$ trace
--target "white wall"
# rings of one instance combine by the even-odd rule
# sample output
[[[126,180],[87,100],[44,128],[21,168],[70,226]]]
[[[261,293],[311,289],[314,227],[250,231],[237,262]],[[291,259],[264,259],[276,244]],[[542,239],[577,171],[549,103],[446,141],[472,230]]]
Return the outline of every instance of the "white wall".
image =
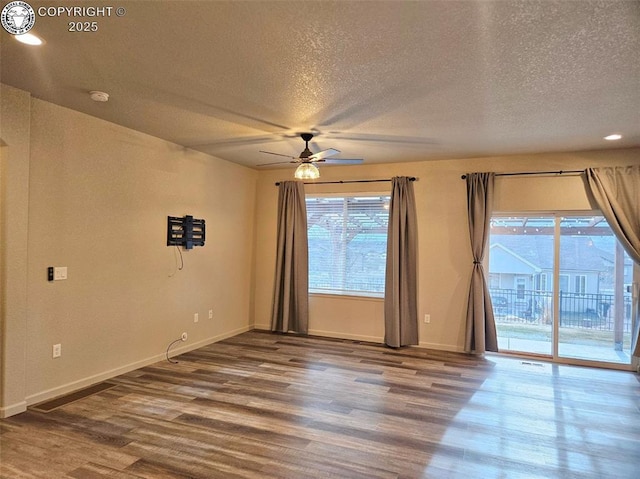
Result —
[[[190,336],[187,342],[176,345],[175,352],[191,349],[251,329],[252,278],[256,171],[203,154],[46,102],[27,98],[26,104],[17,105],[21,114],[30,120],[28,186],[28,242],[25,234],[23,246],[28,253],[28,263],[22,264],[20,272],[26,279],[26,320],[5,315],[5,330],[21,324],[27,334],[20,339],[27,356],[8,350],[3,351],[3,371],[12,375],[22,367],[22,392],[10,384],[3,405],[6,416],[25,404],[32,404],[163,358],[167,345],[184,331]],[[207,237],[205,246],[182,251],[185,269],[176,272],[176,248],[166,246],[166,217],[187,215],[206,219]],[[47,266],[68,266],[68,280],[47,282]],[[52,344],[62,344],[62,358],[52,359]],[[208,320],[209,308],[214,311],[214,319]],[[193,313],[199,313],[199,322],[194,324]]]
[[[321,180],[380,179],[400,175],[415,176],[420,179],[414,183],[419,227],[419,319],[431,314],[431,324],[420,323],[420,341],[423,346],[461,352],[464,347],[465,321],[468,286],[472,266],[466,208],[466,183],[460,178],[463,173],[482,171],[509,172],[583,169],[592,166],[640,164],[640,149],[595,152],[585,152],[407,163],[392,165],[367,165],[343,167],[321,167]],[[591,206],[581,176],[497,177],[494,203],[496,211],[589,210]],[[257,328],[269,329],[275,256],[277,189],[274,182],[293,178],[293,169],[279,169],[261,172],[257,187],[256,233],[259,240],[256,244],[256,279],[254,313]],[[310,301],[310,333],[382,342],[384,337],[382,300],[325,297],[312,295]],[[367,183],[363,184],[313,185],[305,187],[307,192],[379,191],[383,188],[390,189],[390,183]]]

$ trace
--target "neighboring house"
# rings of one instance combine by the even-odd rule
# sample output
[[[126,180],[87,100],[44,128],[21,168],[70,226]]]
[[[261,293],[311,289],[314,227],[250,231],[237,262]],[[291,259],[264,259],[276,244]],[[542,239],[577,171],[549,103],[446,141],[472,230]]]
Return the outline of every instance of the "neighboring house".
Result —
[[[502,312],[528,317],[534,317],[550,306],[553,288],[553,248],[554,238],[549,235],[492,235],[490,240],[489,269],[489,284],[494,300],[494,307],[499,315]],[[561,237],[560,248],[560,264],[559,289],[562,298],[560,308],[564,313],[579,313],[603,317],[607,315],[611,305],[614,288],[614,255],[608,251],[613,251],[615,239],[611,237],[599,237],[596,241],[588,236],[568,236]],[[625,285],[631,282],[631,263],[627,256],[625,260]]]
[[[492,288],[515,289],[522,288],[526,290],[551,291],[553,278],[553,244],[554,238],[548,235],[492,235],[490,250],[490,275]],[[573,236],[564,236],[561,241],[560,256],[560,290],[565,293],[596,294],[600,292],[602,279],[613,267],[610,255],[596,246],[589,237]]]

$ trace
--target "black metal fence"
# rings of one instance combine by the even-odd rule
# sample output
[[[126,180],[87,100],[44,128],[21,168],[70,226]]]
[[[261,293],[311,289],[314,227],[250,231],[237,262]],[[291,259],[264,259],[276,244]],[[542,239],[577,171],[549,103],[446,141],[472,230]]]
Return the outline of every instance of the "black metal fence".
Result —
[[[490,289],[494,311],[497,321],[503,323],[518,323],[551,324],[553,315],[553,293],[549,291],[521,290],[506,289]],[[589,294],[567,293],[561,291],[559,296],[560,312],[560,326],[565,327],[614,331],[614,296],[609,294]],[[625,294],[623,303],[624,313],[623,331],[627,333],[631,332],[631,294]]]

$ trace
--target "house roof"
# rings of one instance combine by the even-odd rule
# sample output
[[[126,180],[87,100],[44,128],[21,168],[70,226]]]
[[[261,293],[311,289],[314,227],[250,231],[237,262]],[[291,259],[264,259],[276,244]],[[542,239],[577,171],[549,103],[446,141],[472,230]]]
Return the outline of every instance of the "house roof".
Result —
[[[541,268],[527,260],[503,245],[499,243],[495,243],[491,245],[490,258],[490,269],[492,273],[508,273],[531,274],[536,274],[541,272]]]
[[[589,236],[561,236],[560,246],[561,269],[579,271],[605,271],[611,268],[612,262],[612,255],[599,247]],[[491,235],[491,247],[501,245],[507,251],[511,251],[528,262],[543,270],[553,270],[553,255],[554,241],[553,235],[527,235]],[[611,238],[612,245],[615,239]]]

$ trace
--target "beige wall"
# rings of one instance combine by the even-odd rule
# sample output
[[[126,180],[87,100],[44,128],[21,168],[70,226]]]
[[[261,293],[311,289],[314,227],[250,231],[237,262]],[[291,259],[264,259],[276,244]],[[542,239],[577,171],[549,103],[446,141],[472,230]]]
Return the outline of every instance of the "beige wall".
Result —
[[[469,249],[465,182],[459,177],[466,172],[485,171],[506,172],[583,169],[590,166],[640,164],[640,149],[493,158],[419,162],[402,164],[340,167],[321,167],[322,180],[377,179],[400,175],[415,176],[420,179],[414,183],[419,225],[419,294],[420,342],[424,346],[455,351],[463,351],[466,305],[472,258]],[[496,182],[495,208],[502,211],[587,210],[591,208],[580,176],[547,177],[497,177]],[[269,329],[274,265],[277,189],[274,185],[275,181],[291,179],[293,169],[280,169],[261,172],[257,188],[256,233],[259,240],[256,244],[256,285],[254,311],[257,328]],[[376,341],[384,339],[382,300],[312,295],[310,301],[310,333],[331,336]],[[368,184],[316,185],[306,187],[306,192],[388,191],[391,183],[366,183]],[[422,319],[426,313],[432,315],[430,324],[423,323]]]
[[[29,162],[30,97],[28,93],[0,84],[0,278],[0,417],[10,415],[22,411],[26,407],[25,394],[25,366],[27,310],[27,248],[28,226]]]
[[[274,266],[277,189],[273,182],[291,178],[292,168],[257,172],[107,122],[30,97],[28,93],[2,86],[2,112],[0,169],[1,311],[2,330],[0,416],[15,414],[29,405],[164,358],[167,345],[184,331],[189,333],[189,342],[178,344],[174,351],[185,351],[255,327],[269,329]],[[590,166],[639,164],[640,149],[546,155],[322,168],[322,180],[375,179],[401,175],[418,176],[415,186],[419,224],[419,314],[431,313],[431,324],[420,323],[421,345],[456,351],[463,347],[465,306],[471,263],[468,241],[465,184],[459,175],[472,171],[569,170]],[[498,178],[495,207],[500,211],[583,210],[591,208],[580,177]],[[310,299],[310,329],[312,334],[376,341],[383,339],[382,300],[314,295]],[[176,250],[166,246],[166,215],[203,217],[207,223],[207,245],[183,252],[184,270],[176,271]],[[308,186],[307,192],[388,191],[389,183]],[[47,282],[47,266],[68,266],[67,281]],[[52,360],[51,349],[55,343],[62,343],[62,358]],[[208,320],[209,308],[214,310],[214,320]],[[192,321],[195,312],[201,317],[197,324]]]
[[[28,253],[28,262],[10,275],[27,278],[25,285],[25,321],[6,315],[5,329],[23,328],[27,336],[17,337],[26,353],[19,359],[17,351],[3,350],[3,370],[10,375],[21,374],[24,384],[21,390],[10,385],[2,406],[6,415],[14,412],[16,405],[32,404],[164,358],[167,345],[186,331],[189,341],[175,345],[174,352],[189,350],[251,328],[252,283],[256,171],[33,98],[25,103],[11,105],[11,112],[27,118],[30,167],[24,205],[28,205],[28,235],[21,244]],[[166,246],[166,216],[182,216],[188,214],[207,220],[206,246],[182,251],[184,268],[177,272],[177,249]],[[47,282],[47,266],[68,266],[68,280]],[[62,358],[52,359],[52,344],[62,344]],[[193,315],[199,313],[199,322],[194,324]],[[215,317],[208,319],[208,310],[212,309]],[[3,255],[8,255],[3,241]]]

